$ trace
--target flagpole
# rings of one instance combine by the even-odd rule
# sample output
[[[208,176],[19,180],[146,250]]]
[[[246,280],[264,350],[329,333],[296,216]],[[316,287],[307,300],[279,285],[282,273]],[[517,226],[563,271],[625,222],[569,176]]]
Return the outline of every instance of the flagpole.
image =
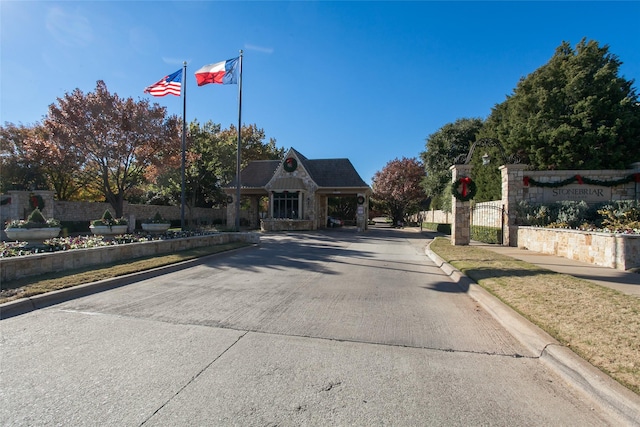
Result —
[[[181,231],[185,231],[185,201],[186,197],[185,192],[185,173],[186,151],[186,68],[187,64],[185,60],[183,63],[182,84],[183,111],[182,116],[182,143],[181,166]]]
[[[239,60],[239,80],[238,85],[239,89],[238,98],[238,119],[237,152],[236,184],[235,226],[235,230],[240,231],[240,204],[241,184],[240,180],[241,160],[241,129],[242,121],[241,123],[242,100],[242,71],[243,51],[240,49]]]

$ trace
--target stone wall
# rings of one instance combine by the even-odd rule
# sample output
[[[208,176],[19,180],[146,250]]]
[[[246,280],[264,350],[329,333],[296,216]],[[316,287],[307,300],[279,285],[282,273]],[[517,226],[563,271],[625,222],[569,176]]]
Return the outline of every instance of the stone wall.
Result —
[[[90,202],[82,202],[54,201],[54,218],[63,221],[81,221],[99,219],[107,208],[114,214],[113,208],[108,203]],[[138,205],[125,202],[123,207],[124,217],[130,220],[131,217],[137,220],[141,220],[152,218],[158,211],[162,217],[168,220],[179,221],[181,218],[181,206],[173,206]],[[224,209],[202,208],[185,209],[185,220],[191,218],[197,224],[210,225],[216,220],[220,220],[224,218]]]
[[[537,227],[518,227],[518,247],[546,254],[555,255],[582,262],[623,270],[640,267],[640,235],[631,235],[581,231],[575,230],[552,229]]]
[[[452,213],[441,210],[431,210],[427,211],[421,211],[417,214],[410,217],[410,221],[418,222],[418,216],[422,217],[422,221],[427,223],[446,224],[450,224],[452,219],[450,214]]]
[[[45,203],[43,213],[46,218],[54,218],[61,221],[89,221],[101,218],[105,210],[109,209],[113,215],[114,211],[109,203],[93,202],[59,201],[53,199],[53,192],[47,191],[34,191],[33,193],[42,196]],[[124,216],[131,222],[152,218],[157,211],[167,220],[181,221],[181,206],[173,206],[139,205],[125,202],[123,206]],[[0,218],[3,224],[8,220],[23,219],[30,213],[29,196],[30,192],[24,191],[12,191],[2,197],[10,198],[11,202],[1,206],[0,213]],[[210,225],[217,221],[226,222],[226,211],[222,208],[196,208],[190,209],[186,207],[185,212],[185,220],[191,219],[197,225]]]
[[[165,240],[161,240],[73,250],[6,258],[0,258],[0,282],[52,272],[56,272],[97,265],[102,265],[122,260],[176,252],[189,249],[239,241],[255,244],[259,244],[260,236],[256,233],[216,233],[211,235]]]

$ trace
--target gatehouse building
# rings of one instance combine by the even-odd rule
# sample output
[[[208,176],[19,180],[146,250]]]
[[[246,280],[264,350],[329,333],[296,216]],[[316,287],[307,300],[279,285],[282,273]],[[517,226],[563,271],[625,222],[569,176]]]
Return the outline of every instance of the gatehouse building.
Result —
[[[291,147],[282,160],[262,160],[250,162],[240,173],[240,194],[244,219],[248,222],[247,227],[269,231],[298,230],[314,230],[326,228],[329,214],[329,197],[350,197],[356,199],[356,225],[360,231],[367,228],[369,198],[372,191],[355,169],[350,160],[345,158],[325,159],[309,159]],[[234,224],[236,215],[235,202],[237,187],[236,178],[224,188],[227,198],[227,224]]]

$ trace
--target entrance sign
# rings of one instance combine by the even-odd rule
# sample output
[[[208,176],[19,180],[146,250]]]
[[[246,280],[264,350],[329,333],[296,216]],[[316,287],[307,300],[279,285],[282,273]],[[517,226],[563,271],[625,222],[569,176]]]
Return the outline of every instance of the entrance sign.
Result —
[[[612,201],[612,187],[581,185],[577,184],[554,188],[544,187],[543,198],[544,202],[553,202],[569,200],[574,201],[584,201],[588,203]]]

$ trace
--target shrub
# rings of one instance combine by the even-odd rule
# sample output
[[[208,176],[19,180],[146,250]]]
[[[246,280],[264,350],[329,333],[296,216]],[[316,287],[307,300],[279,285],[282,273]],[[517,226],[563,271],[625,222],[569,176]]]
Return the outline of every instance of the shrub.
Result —
[[[592,230],[602,228],[608,231],[615,231],[624,232],[640,230],[640,208],[635,200],[625,200],[623,201],[613,201],[596,204],[589,206],[583,201],[566,201],[545,205],[532,205],[525,201],[521,202],[517,205],[516,215],[518,224],[554,228],[575,228]]]
[[[502,244],[503,237],[501,228],[482,226],[472,226],[471,229],[471,239],[477,241],[492,244]]]
[[[151,218],[144,221],[144,223],[151,224],[151,223],[156,224],[166,224],[171,222],[169,221],[164,219],[159,212],[160,211],[156,211],[155,215]]]
[[[545,226],[554,221],[553,217],[555,216],[552,207],[549,205],[534,205],[530,204],[526,201],[520,201],[516,208],[516,213],[517,223],[521,225],[541,226]]]
[[[91,221],[91,225],[96,226],[103,226],[124,225],[129,224],[125,218],[114,218],[110,211],[107,208],[103,214],[101,219]]]
[[[575,228],[580,226],[584,221],[584,219],[589,208],[586,202],[582,201],[575,202],[573,201],[563,201],[557,203],[557,215],[555,222],[566,224],[568,228]]]
[[[35,208],[30,214],[26,220],[18,220],[12,221],[8,223],[7,228],[23,228],[27,229],[38,228],[53,228],[60,227],[60,221],[53,219],[45,219],[41,212],[39,208]]]
[[[446,235],[450,235],[451,233],[451,225],[449,224],[432,223],[424,222],[423,227],[429,230],[434,230],[438,232]]]
[[[640,207],[627,201],[615,202],[604,206],[597,211],[602,216],[601,226],[611,231],[640,230]]]

